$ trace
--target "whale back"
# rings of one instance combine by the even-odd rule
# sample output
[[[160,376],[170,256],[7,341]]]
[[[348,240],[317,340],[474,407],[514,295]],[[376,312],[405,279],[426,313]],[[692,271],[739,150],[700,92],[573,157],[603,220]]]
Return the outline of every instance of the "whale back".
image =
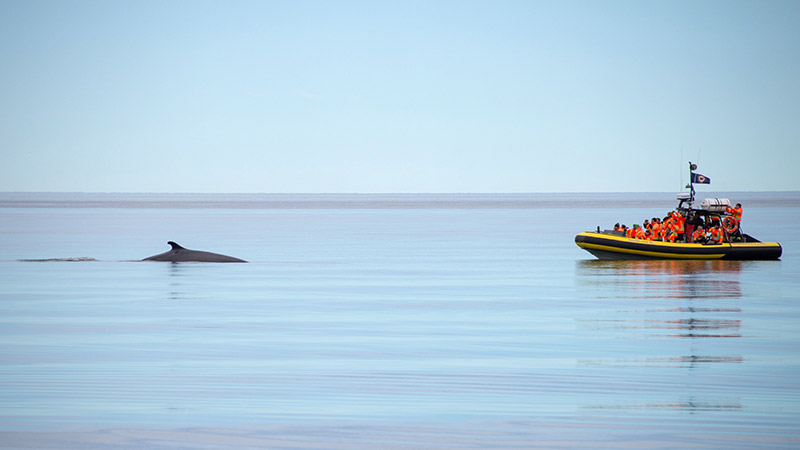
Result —
[[[248,262],[244,260],[230,256],[204,251],[187,249],[173,241],[168,241],[168,245],[172,246],[170,250],[164,253],[148,257],[142,260],[145,261],[183,262]]]

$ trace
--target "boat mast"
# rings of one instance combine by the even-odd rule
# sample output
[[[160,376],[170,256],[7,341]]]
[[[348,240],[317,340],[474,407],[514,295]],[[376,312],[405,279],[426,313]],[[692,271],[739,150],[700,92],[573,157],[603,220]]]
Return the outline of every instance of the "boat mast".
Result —
[[[695,191],[693,185],[693,181],[694,177],[693,175],[693,171],[697,169],[697,165],[692,163],[690,160],[689,163],[690,175],[689,179],[690,183],[686,186],[690,188],[690,193],[689,206],[691,209],[695,198]]]

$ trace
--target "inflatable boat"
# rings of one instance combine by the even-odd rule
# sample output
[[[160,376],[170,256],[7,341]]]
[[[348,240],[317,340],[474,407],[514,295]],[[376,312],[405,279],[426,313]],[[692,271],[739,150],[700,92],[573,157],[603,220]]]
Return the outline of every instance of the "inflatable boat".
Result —
[[[779,243],[769,243],[761,242],[744,233],[740,242],[724,242],[720,244],[708,244],[652,241],[628,238],[618,231],[607,230],[600,232],[586,232],[580,233],[575,237],[575,241],[578,246],[600,259],[710,259],[757,260],[772,260],[779,259],[782,253],[782,249]]]
[[[575,238],[575,244],[600,259],[698,259],[761,260],[775,260],[780,258],[782,251],[780,244],[775,242],[762,242],[747,234],[743,233],[740,226],[741,216],[741,204],[732,209],[729,199],[720,198],[705,198],[698,209],[692,208],[695,197],[694,183],[710,184],[710,178],[693,172],[698,167],[690,162],[690,183],[686,186],[691,192],[678,194],[679,206],[667,216],[678,220],[681,225],[671,229],[673,234],[668,240],[663,236],[653,236],[634,226],[634,230],[646,238],[637,238],[616,229],[601,231],[599,226],[596,231],[579,233]],[[700,227],[708,227],[716,232],[716,237],[706,236]],[[699,230],[700,236],[696,238],[693,234],[694,229]],[[654,228],[651,234],[660,234]]]

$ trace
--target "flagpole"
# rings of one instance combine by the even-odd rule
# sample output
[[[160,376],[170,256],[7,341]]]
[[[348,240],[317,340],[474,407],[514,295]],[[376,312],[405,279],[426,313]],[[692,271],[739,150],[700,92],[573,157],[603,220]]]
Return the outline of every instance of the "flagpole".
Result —
[[[693,172],[697,167],[697,165],[692,163],[693,162],[689,161],[690,177],[690,181],[689,185],[690,189],[690,199],[689,203],[690,209],[692,206],[694,201],[695,195],[695,191],[693,185],[694,175],[693,177]]]

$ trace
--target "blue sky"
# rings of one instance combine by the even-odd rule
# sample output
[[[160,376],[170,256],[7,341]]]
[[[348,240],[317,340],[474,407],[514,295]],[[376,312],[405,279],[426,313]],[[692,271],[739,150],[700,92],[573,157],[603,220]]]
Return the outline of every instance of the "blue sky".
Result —
[[[489,1],[310,1],[0,1],[0,191],[165,192],[539,192],[678,191],[688,180],[687,160],[695,161],[714,184],[704,190],[800,190],[800,1],[589,1],[585,2]]]

